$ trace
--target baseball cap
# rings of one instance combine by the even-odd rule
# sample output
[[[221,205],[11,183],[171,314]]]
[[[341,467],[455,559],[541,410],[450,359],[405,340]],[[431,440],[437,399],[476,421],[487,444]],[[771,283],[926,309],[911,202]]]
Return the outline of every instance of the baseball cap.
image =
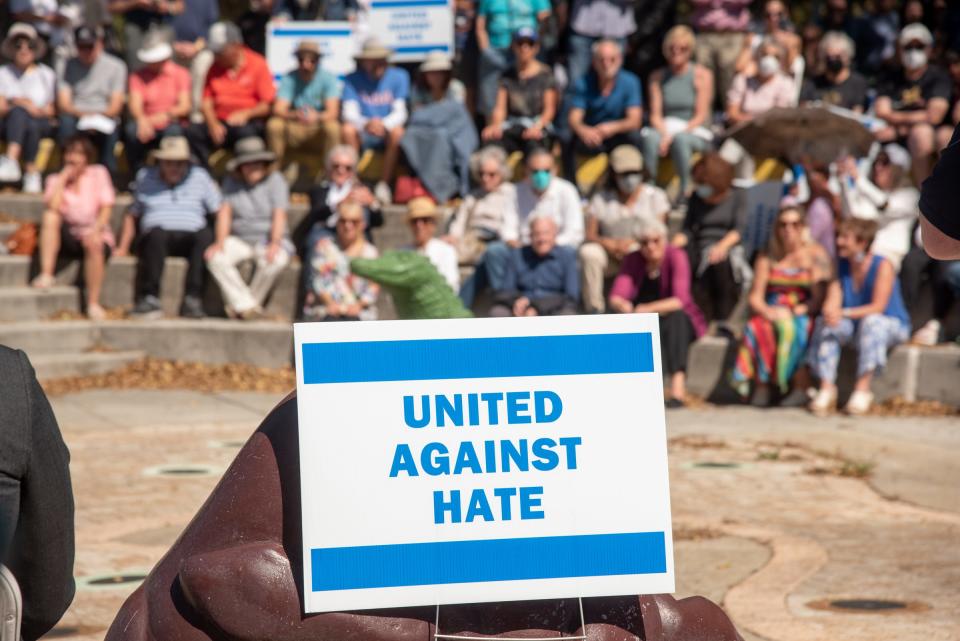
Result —
[[[539,36],[537,30],[528,26],[526,27],[522,27],[513,33],[513,41],[528,40],[535,42],[539,41]]]
[[[912,23],[902,29],[899,36],[898,41],[902,46],[913,41],[918,41],[929,47],[933,44],[933,36],[927,27],[921,23]]]
[[[75,34],[75,42],[79,45],[91,45],[104,38],[104,32],[101,26],[93,26],[85,25],[76,29]]]
[[[242,43],[242,35],[238,27],[233,22],[221,21],[212,25],[209,30],[207,40],[207,48],[215,54],[220,53],[228,44]]]

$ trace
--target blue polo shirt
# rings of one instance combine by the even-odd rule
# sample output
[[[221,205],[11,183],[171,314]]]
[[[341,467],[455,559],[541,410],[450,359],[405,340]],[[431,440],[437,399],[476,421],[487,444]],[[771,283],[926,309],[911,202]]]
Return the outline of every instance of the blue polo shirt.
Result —
[[[338,80],[330,72],[318,68],[309,82],[305,82],[297,70],[293,70],[281,78],[277,92],[277,99],[288,101],[294,110],[309,107],[319,111],[323,111],[326,99],[339,97],[341,92]]]
[[[601,123],[625,119],[627,109],[631,107],[642,107],[642,91],[640,79],[634,74],[625,70],[619,71],[612,90],[608,96],[603,96],[599,90],[597,75],[592,69],[587,75],[577,80],[573,85],[570,98],[572,108],[584,109],[584,123],[592,127]]]
[[[567,246],[557,246],[544,256],[537,255],[529,245],[519,248],[515,248],[511,253],[504,285],[504,291],[517,292],[531,300],[536,300],[546,296],[565,295],[575,302],[580,298],[580,283],[575,250]]]

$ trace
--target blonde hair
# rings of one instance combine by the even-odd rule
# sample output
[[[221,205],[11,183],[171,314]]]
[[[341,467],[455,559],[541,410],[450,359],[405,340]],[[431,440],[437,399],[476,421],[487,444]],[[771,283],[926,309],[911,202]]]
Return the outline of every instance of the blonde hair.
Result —
[[[350,215],[351,218],[358,218],[362,221],[365,220],[363,208],[359,203],[351,199],[348,198],[343,200],[337,205],[336,210],[340,218],[343,218],[345,214]]]
[[[779,221],[786,214],[791,213],[795,213],[799,215],[802,226],[801,235],[801,246],[805,247],[813,242],[807,222],[805,209],[801,205],[793,204],[788,204],[781,207],[773,219],[773,228],[771,231],[768,243],[767,252],[771,260],[778,261],[785,257],[786,251],[780,240],[778,226]]]
[[[692,29],[685,25],[677,25],[670,29],[665,36],[662,45],[662,53],[666,56],[670,45],[677,41],[689,43],[691,50],[691,54],[696,45],[696,38]]]

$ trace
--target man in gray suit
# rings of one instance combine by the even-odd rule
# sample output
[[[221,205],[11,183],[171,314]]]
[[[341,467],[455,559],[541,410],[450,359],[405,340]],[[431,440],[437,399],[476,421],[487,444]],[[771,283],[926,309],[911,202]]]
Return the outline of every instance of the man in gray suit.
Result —
[[[27,357],[23,352],[0,346],[0,492],[0,561],[10,569],[19,584],[23,600],[22,639],[32,641],[49,631],[60,619],[73,599],[75,588],[72,574],[74,557],[74,507],[69,468],[69,453],[63,441],[56,419]]]

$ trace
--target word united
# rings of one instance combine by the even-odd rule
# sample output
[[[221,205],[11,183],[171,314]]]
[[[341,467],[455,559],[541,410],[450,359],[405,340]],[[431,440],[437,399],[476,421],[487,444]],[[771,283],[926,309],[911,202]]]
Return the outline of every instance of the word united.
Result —
[[[403,477],[477,475],[517,472],[542,472],[577,469],[578,448],[582,443],[581,437],[562,435],[527,438],[512,433],[503,439],[491,429],[491,438],[480,442],[465,440],[454,443],[439,440],[420,445],[397,443],[389,473],[390,478]],[[562,416],[563,404],[559,395],[552,391],[515,391],[443,395],[403,396],[403,419],[408,429],[492,428],[519,432],[524,426],[556,423]],[[485,489],[434,491],[432,496],[434,524],[543,519],[543,487],[538,485],[497,487],[489,491]]]

